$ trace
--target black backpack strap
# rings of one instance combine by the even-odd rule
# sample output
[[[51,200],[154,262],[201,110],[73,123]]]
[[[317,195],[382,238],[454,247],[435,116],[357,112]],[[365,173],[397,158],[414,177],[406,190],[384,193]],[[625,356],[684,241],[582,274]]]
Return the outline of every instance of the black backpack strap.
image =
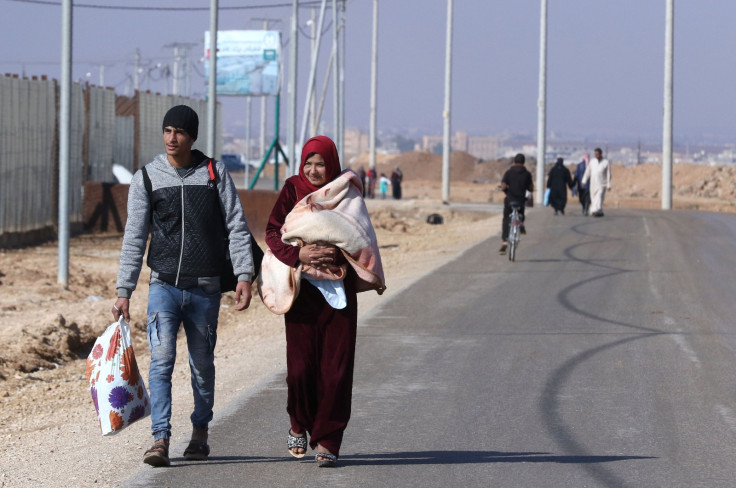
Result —
[[[143,178],[144,184],[149,200],[150,207],[149,216],[149,221],[153,222],[153,214],[152,191],[152,184],[145,165],[141,170]]]
[[[150,199],[152,195],[152,184],[146,168],[145,166],[141,169],[145,188]]]

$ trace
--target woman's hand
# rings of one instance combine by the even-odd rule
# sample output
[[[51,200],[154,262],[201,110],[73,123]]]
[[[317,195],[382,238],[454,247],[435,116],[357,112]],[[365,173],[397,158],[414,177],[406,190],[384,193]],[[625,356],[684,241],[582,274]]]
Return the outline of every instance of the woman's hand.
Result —
[[[337,257],[338,249],[337,247],[332,245],[312,244],[306,244],[300,248],[299,256],[300,262],[304,265],[318,268],[331,266],[334,265]]]

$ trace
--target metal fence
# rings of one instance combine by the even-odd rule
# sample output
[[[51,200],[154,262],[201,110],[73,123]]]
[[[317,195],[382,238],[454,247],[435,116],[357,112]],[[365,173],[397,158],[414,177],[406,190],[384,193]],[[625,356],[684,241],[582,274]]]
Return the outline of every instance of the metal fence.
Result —
[[[21,235],[50,228],[54,221],[55,204],[53,206],[56,147],[56,83],[52,80],[23,80],[16,77],[0,77],[0,245],[6,239],[10,244]]]
[[[114,91],[107,89],[101,89],[93,87],[86,91],[88,103],[88,131],[89,137],[87,161],[86,181],[109,182],[114,182],[112,170],[113,156],[116,138],[115,95]]]
[[[115,129],[116,133],[113,157],[113,163],[123,167],[132,173],[135,171],[135,118],[132,116],[116,116]]]
[[[0,78],[0,247],[18,246],[55,237],[58,207],[58,188],[59,90],[56,80],[28,79],[7,75]],[[161,120],[169,107],[179,104],[190,105],[200,116],[200,136],[194,147],[207,148],[207,102],[188,98],[139,92],[131,99],[125,99],[130,113],[121,113],[121,102],[112,89],[73,83],[72,90],[70,160],[70,220],[73,232],[81,231],[83,224],[83,189],[86,182],[116,182],[111,167],[115,162],[133,172],[162,152]],[[216,155],[221,153],[221,118],[218,110]]]

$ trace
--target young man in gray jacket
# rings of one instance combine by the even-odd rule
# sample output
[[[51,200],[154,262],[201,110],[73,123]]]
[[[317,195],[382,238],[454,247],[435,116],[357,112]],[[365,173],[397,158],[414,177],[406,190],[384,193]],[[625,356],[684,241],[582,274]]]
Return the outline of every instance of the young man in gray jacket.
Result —
[[[124,234],[117,283],[118,298],[111,310],[116,321],[122,315],[126,321],[130,320],[129,304],[139,276],[149,234],[151,238],[147,260],[151,273],[148,301],[147,334],[151,357],[149,376],[153,445],[144,455],[144,462],[153,466],[168,466],[171,410],[171,379],[175,361],[177,334],[182,322],[187,339],[194,403],[191,419],[193,431],[190,443],[184,452],[184,458],[192,460],[206,460],[210,450],[207,443],[208,425],[213,416],[215,378],[214,353],[221,295],[220,280],[224,260],[228,251],[238,280],[236,291],[236,310],[245,310],[251,302],[251,282],[254,271],[249,232],[242,206],[233,181],[222,163],[213,163],[211,175],[206,155],[192,148],[198,133],[198,115],[189,107],[180,105],[170,109],[165,115],[162,126],[165,151],[135,174],[130,186],[128,200],[128,216]]]

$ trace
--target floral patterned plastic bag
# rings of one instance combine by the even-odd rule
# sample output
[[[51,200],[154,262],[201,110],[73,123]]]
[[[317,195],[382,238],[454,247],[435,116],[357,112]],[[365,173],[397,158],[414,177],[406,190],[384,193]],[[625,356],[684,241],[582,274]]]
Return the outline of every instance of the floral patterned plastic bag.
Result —
[[[132,423],[150,415],[150,400],[143,380],[140,375],[131,342],[130,327],[121,316],[119,321],[111,324],[97,340],[86,362],[86,371],[92,398],[103,435],[114,435]]]

